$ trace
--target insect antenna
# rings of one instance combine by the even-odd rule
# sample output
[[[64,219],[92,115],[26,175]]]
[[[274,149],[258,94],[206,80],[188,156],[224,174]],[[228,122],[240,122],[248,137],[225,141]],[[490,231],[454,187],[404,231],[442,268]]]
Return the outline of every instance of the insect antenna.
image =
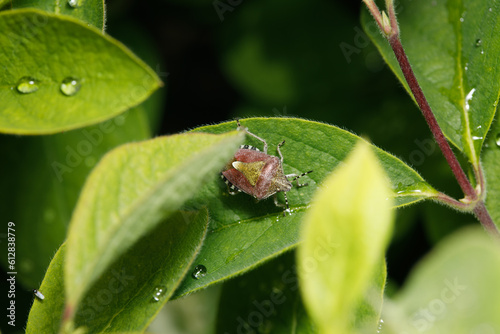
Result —
[[[241,126],[239,119],[236,119],[237,125],[237,130],[240,130],[253,137],[260,141],[264,144],[263,151],[266,155],[267,153],[268,146],[266,141],[258,136],[248,131],[248,128],[244,127]]]

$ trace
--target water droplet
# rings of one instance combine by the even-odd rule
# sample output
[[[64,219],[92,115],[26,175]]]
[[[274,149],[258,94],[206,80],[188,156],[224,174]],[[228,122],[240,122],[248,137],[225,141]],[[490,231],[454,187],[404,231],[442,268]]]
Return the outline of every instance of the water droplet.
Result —
[[[153,295],[153,300],[157,302],[161,300],[161,299],[165,293],[166,292],[166,288],[163,286],[159,286],[155,288]]]
[[[80,6],[80,1],[78,0],[68,0],[68,5],[73,8],[76,8]]]
[[[380,319],[379,322],[377,330],[377,333],[380,333],[382,329],[382,327],[384,323],[383,319]]]
[[[492,8],[489,8],[489,11],[492,12]]]
[[[481,39],[477,39],[476,42],[475,46],[477,47],[481,46],[482,42],[482,40]]]
[[[460,19],[461,24],[462,23],[464,22],[464,18],[462,16]]]
[[[465,71],[469,70],[468,69],[468,63],[466,63],[465,66]]]
[[[500,132],[498,135],[497,133],[496,140],[496,144],[499,148],[500,146]]]
[[[484,50],[480,50],[482,51],[479,53],[484,54]]]
[[[68,77],[63,80],[61,84],[60,89],[63,94],[67,96],[72,96],[74,95],[80,90],[81,86],[80,82],[77,78]]]
[[[465,98],[465,110],[468,111],[469,111],[470,107],[469,103],[472,98],[475,91],[475,88],[473,88],[467,95]]]
[[[192,277],[195,279],[199,279],[207,275],[207,270],[205,266],[203,265],[197,265],[194,269],[192,273]]]
[[[25,94],[32,93],[38,90],[39,88],[37,80],[31,77],[22,77],[18,82],[16,87],[18,92]]]
[[[472,139],[475,140],[481,140],[484,138],[481,136],[472,136]]]

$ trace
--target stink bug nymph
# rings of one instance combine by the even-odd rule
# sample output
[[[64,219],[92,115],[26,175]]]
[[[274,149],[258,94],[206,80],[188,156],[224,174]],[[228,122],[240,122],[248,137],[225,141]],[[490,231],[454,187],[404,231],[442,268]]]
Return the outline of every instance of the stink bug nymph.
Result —
[[[233,158],[224,168],[221,173],[221,177],[225,180],[230,194],[234,195],[239,192],[243,192],[254,197],[258,200],[262,200],[274,195],[275,206],[284,207],[284,213],[289,210],[289,205],[286,193],[292,189],[292,182],[297,180],[297,187],[306,186],[307,184],[299,184],[297,179],[313,171],[309,171],[301,174],[285,174],[283,168],[283,157],[280,148],[285,142],[284,140],[276,146],[280,158],[267,154],[267,150],[268,146],[265,140],[248,131],[248,129],[241,126],[239,120],[237,120],[237,129],[244,132],[262,142],[264,145],[262,153],[258,148],[248,145],[242,145]],[[283,192],[285,200],[285,205],[278,203],[277,196],[277,192]]]

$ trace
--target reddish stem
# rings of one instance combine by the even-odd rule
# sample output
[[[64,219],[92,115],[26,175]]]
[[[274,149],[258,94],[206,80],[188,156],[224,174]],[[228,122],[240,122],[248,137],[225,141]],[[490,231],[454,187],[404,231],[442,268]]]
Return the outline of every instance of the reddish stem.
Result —
[[[491,217],[488,212],[486,207],[483,201],[478,201],[474,209],[474,213],[483,226],[490,234],[495,236],[496,238],[500,240],[500,233],[497,227],[494,223]]]
[[[458,182],[465,195],[471,200],[477,199],[477,195],[474,189],[458,161],[443,133],[419,85],[400,41],[398,35],[393,35],[389,38],[389,42],[394,52],[404,76],[417,103],[422,112],[425,119],[428,124],[433,135]]]
[[[404,76],[417,103],[422,112],[425,119],[428,124],[433,135],[450,167],[465,195],[465,201],[458,201],[442,193],[440,193],[435,199],[449,205],[459,210],[468,211],[472,210],[478,219],[487,231],[500,239],[500,232],[494,223],[484,203],[485,191],[485,180],[480,166],[474,166],[475,177],[479,183],[481,196],[480,198],[464,172],[437,122],[435,117],[420,87],[405,53],[399,38],[399,28],[397,22],[393,0],[385,0],[389,13],[390,29],[384,26],[382,16],[378,8],[372,0],[363,0],[376,21],[380,29],[388,40],[394,52]]]

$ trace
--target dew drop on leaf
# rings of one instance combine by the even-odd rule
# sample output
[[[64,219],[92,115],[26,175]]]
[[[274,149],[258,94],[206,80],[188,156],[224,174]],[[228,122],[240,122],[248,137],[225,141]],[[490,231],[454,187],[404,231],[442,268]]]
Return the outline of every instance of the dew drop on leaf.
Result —
[[[68,5],[73,8],[75,8],[79,7],[79,0],[68,0]]]
[[[481,39],[477,39],[476,42],[475,46],[477,47],[481,46],[482,42],[482,40]]]
[[[500,133],[498,133],[496,137],[496,143],[497,147],[500,147]]]
[[[166,290],[167,289],[163,286],[159,286],[155,288],[153,295],[153,300],[156,302],[160,301],[164,294],[165,294]]]
[[[195,279],[199,279],[207,275],[207,270],[205,266],[203,265],[197,265],[194,269],[192,273],[192,277]]]
[[[23,94],[27,94],[32,93],[38,90],[39,88],[38,83],[34,78],[30,77],[22,77],[18,82],[16,87],[17,91]]]
[[[69,77],[63,80],[61,84],[60,89],[63,94],[67,96],[72,96],[76,94],[80,89],[81,85],[79,80],[75,78]]]
[[[380,333],[382,331],[382,327],[384,323],[383,319],[380,319],[377,330],[377,333]]]

